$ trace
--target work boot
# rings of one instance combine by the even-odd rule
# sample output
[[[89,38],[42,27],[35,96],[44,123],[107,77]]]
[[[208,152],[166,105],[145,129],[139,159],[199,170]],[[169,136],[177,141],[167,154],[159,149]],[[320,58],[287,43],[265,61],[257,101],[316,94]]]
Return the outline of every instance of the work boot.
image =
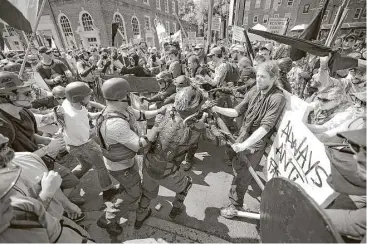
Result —
[[[139,229],[141,228],[145,220],[146,220],[151,216],[152,210],[149,208],[147,215],[142,219],[140,220],[136,219],[135,223],[134,228],[138,230]]]
[[[85,202],[85,199],[81,197],[77,196],[73,196],[75,197],[71,197],[69,198],[70,202],[71,202],[76,205],[78,206],[82,206]]]
[[[121,189],[114,186],[108,190],[104,191],[103,192],[103,200],[106,201],[111,201],[113,197],[121,193]]]
[[[183,212],[184,208],[184,207],[183,203],[188,193],[192,186],[192,178],[188,176],[185,177],[188,178],[188,182],[187,186],[184,191],[181,192],[176,195],[174,203],[174,205],[171,210],[169,214],[169,217],[172,219],[176,218],[179,215]],[[177,207],[177,205],[175,205],[175,202],[178,202],[180,205],[180,207]]]
[[[117,236],[118,235],[122,233],[123,229],[117,222],[113,222],[109,223],[103,222],[100,218],[97,222],[97,224],[100,228],[105,229],[111,235]]]
[[[230,219],[237,216],[238,211],[244,211],[241,208],[237,207],[232,204],[231,204],[226,207],[221,209],[220,212],[221,216],[223,216],[225,218]]]

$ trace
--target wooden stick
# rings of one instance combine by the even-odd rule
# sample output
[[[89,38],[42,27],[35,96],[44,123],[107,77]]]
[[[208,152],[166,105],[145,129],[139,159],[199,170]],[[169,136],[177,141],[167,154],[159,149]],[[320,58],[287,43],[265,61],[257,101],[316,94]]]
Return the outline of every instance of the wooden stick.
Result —
[[[235,216],[240,217],[254,219],[260,220],[260,214],[258,213],[254,213],[241,211],[237,211],[237,215]]]
[[[37,28],[40,21],[41,16],[46,2],[48,0],[43,0],[42,3],[42,4],[39,10],[35,25],[34,26],[32,31],[32,35],[29,41],[22,64],[20,71],[18,75],[19,78],[21,78],[25,68],[26,60],[27,62],[27,57],[31,48],[31,43],[32,43],[34,38],[36,34]]]

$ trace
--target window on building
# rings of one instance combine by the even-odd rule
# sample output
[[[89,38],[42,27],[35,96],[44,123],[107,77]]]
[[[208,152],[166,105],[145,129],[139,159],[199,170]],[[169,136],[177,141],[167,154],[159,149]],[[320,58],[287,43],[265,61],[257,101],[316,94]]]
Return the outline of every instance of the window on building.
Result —
[[[176,13],[176,4],[175,0],[172,0],[172,13]]]
[[[326,10],[322,20],[322,22],[326,22],[328,20],[329,10]]]
[[[278,1],[278,6],[282,5],[282,0],[276,0],[274,1]]]
[[[16,36],[17,34],[16,30],[14,30],[16,29],[8,25],[6,25],[7,32],[9,33],[9,36]]]
[[[156,0],[156,8],[160,10],[161,10],[161,0]]]
[[[291,13],[285,13],[284,18],[286,18],[290,19],[291,15]]]
[[[151,29],[151,27],[150,16],[144,16],[145,25],[145,29],[146,31],[150,31]]]
[[[361,8],[357,8],[355,11],[353,19],[354,18],[355,19],[359,19],[361,14],[362,10]]]
[[[59,23],[61,27],[63,33],[65,37],[69,36],[73,36],[73,33],[71,25],[69,20],[65,15],[61,15],[59,19]]]
[[[173,22],[173,31],[175,34],[178,30],[177,31],[177,26],[176,22]]]
[[[261,0],[256,0],[255,4],[255,8],[260,8],[261,4]]]
[[[168,14],[169,10],[169,4],[168,0],[164,0],[165,2],[165,12],[167,12]]]
[[[93,37],[91,38],[87,38],[87,41],[90,42],[97,42],[97,38]]]
[[[149,0],[143,0],[143,3],[149,5]]]
[[[305,4],[303,10],[303,12],[304,14],[309,13],[310,8],[310,4]]]
[[[294,0],[287,0],[287,6],[293,6],[293,4]]]
[[[279,18],[279,14],[275,14],[274,13],[273,18]]]
[[[245,5],[245,11],[250,11],[251,5],[251,0],[246,0]]]
[[[266,0],[264,8],[266,10],[270,9],[272,0]]]
[[[119,14],[115,14],[114,21],[114,22],[118,23],[118,26],[120,27],[118,27],[122,34],[125,38],[126,40],[125,24],[123,17]]]
[[[137,17],[133,16],[131,21],[132,27],[133,35],[136,36],[140,35],[140,25],[138,20]]]
[[[258,16],[256,15],[254,16],[253,17],[253,23],[258,23]]]
[[[269,15],[264,15],[263,18],[263,23],[266,24],[268,23]]]
[[[360,17],[365,18],[366,18],[366,7],[363,11],[362,16]]]
[[[170,25],[169,21],[165,21],[165,25],[166,33],[168,33],[169,35],[170,31]]]
[[[93,25],[94,27],[93,21],[91,15],[87,13],[83,13],[81,19],[82,17],[82,24],[85,32],[86,31],[92,31],[94,30]]]

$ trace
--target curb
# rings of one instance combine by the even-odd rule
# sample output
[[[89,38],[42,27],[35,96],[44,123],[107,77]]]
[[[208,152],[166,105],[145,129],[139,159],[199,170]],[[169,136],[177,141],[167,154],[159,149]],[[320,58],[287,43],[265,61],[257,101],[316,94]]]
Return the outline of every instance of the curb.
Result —
[[[144,224],[145,225],[153,227],[167,232],[176,234],[180,236],[191,240],[197,243],[230,243],[227,241],[222,239],[204,232],[191,228],[180,225],[172,222],[154,217],[151,217],[145,221]]]

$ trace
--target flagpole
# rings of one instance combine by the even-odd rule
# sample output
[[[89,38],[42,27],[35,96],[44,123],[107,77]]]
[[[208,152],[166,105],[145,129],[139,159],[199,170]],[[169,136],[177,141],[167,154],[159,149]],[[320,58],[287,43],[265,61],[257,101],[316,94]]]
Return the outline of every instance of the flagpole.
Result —
[[[338,26],[340,30],[341,25],[339,25],[345,18],[345,16],[343,20],[342,17],[345,11],[345,9],[349,4],[350,0],[344,0],[341,6],[340,6],[331,28],[325,44],[326,46],[330,47],[337,31],[338,31],[337,28]]]
[[[174,13],[174,15],[176,18],[179,24],[182,31],[185,36],[185,38],[188,38],[188,36],[182,25],[182,24],[178,17],[176,13]]]
[[[30,44],[32,43],[35,36],[35,34],[37,30],[44,7],[47,0],[43,0],[41,6],[39,10],[39,13],[37,17],[36,22],[34,26],[32,31],[32,35],[29,41],[29,43],[26,50],[25,54],[18,77],[21,78],[25,68],[25,66],[27,59],[28,54],[30,50],[31,46]]]

